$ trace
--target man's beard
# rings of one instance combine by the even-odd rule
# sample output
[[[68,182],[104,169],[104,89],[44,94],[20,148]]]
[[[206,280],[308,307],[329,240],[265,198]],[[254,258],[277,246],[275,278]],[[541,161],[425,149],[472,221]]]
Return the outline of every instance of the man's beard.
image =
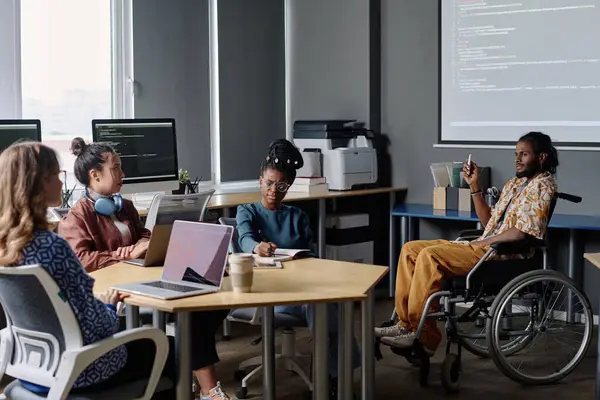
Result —
[[[532,164],[527,165],[523,171],[522,172],[516,171],[515,176],[518,178],[525,178],[529,179],[536,175],[541,170],[541,166],[537,165],[539,164],[532,163]]]

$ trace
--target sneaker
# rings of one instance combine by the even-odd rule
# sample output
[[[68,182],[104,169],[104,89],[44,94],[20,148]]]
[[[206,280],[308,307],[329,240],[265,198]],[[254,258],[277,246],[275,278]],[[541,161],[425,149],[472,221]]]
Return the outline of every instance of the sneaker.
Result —
[[[231,397],[224,392],[221,388],[220,382],[218,382],[216,387],[215,387],[209,391],[208,395],[201,395],[201,400],[231,400]]]
[[[375,327],[375,337],[377,338],[390,337],[394,337],[404,335],[409,333],[410,331],[404,327],[400,325],[394,325],[387,327]]]
[[[381,342],[392,347],[400,349],[410,349],[414,346],[414,342],[416,338],[416,333],[410,332],[405,334],[394,337],[385,337],[381,339]],[[430,358],[435,354],[435,350],[428,349],[427,347],[423,346],[425,352]]]

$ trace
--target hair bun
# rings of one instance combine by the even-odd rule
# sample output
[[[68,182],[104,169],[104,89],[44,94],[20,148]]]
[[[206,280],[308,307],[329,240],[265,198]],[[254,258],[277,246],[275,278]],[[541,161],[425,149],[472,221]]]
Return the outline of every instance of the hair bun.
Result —
[[[70,150],[73,155],[78,156],[83,153],[88,146],[85,142],[83,138],[79,137],[77,137],[72,140]]]
[[[270,144],[269,149],[268,159],[272,159],[276,163],[296,170],[302,168],[303,164],[303,158],[298,148],[289,141],[285,139],[277,139]]]

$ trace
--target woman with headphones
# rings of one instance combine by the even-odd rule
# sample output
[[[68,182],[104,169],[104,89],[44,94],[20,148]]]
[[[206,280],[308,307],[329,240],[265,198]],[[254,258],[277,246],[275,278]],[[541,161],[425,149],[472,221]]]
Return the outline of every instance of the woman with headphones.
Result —
[[[71,151],[77,157],[74,168],[76,178],[85,186],[85,194],[73,207],[68,214],[59,224],[58,234],[67,240],[85,268],[89,272],[109,266],[125,259],[134,259],[144,257],[149,243],[151,232],[143,228],[139,215],[131,201],[123,198],[118,194],[122,186],[124,177],[119,156],[109,145],[99,143],[87,144],[80,137],[72,140]],[[229,310],[194,312],[191,320],[193,339],[191,353],[193,375],[199,385],[202,400],[228,400],[229,396],[223,391],[216,377],[215,365],[219,360],[214,336]]]
[[[85,187],[84,195],[59,224],[58,233],[67,240],[87,271],[91,272],[127,259],[144,258],[151,233],[143,227],[139,215],[132,202],[121,197],[119,193],[123,183],[124,174],[121,168],[121,162],[119,157],[110,146],[100,143],[86,144],[82,138],[75,138],[71,145],[71,151],[77,157],[74,168],[75,176]]]

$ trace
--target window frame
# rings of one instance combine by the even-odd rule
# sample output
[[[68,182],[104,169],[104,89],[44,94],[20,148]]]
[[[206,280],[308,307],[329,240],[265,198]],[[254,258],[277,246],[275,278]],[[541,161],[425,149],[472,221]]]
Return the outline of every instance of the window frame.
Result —
[[[133,0],[110,0],[110,29],[111,51],[111,119],[134,118],[135,85],[133,63]],[[22,61],[21,50],[21,0],[10,0],[13,6],[14,54],[15,73],[13,78],[15,86],[14,117],[18,119],[23,119]],[[73,171],[65,171],[67,175],[67,181],[75,181],[78,188],[83,186],[75,179]],[[42,143],[45,143],[45,135],[42,131]]]
[[[135,91],[134,68],[133,45],[133,0],[110,0],[111,16],[111,40],[112,62],[112,118],[117,119],[134,118],[135,110]]]
[[[260,190],[259,179],[232,181],[222,181],[221,170],[221,149],[220,142],[221,138],[220,125],[220,99],[219,92],[220,88],[219,75],[219,45],[218,4],[218,0],[209,0],[209,66],[210,74],[209,78],[210,96],[210,119],[211,155],[211,180],[201,184],[200,187],[204,188],[213,187],[216,193],[232,193],[247,190]],[[285,30],[287,33],[287,17],[285,20]],[[287,41],[286,39],[286,64],[287,62]],[[286,92],[286,103],[288,103],[287,94]],[[286,130],[286,137],[290,136]]]
[[[110,0],[111,24],[111,50],[112,56],[111,119],[135,118],[135,111],[136,83],[134,73],[133,20],[133,0]],[[259,179],[236,181],[221,181],[220,155],[219,88],[218,19],[217,0],[209,0],[210,95],[211,119],[210,123],[211,149],[211,179],[201,183],[200,187],[212,187],[218,192],[232,192],[246,190],[259,190]],[[23,118],[22,111],[22,104],[23,100],[21,74],[21,0],[9,0],[13,7],[14,51],[14,80],[15,88],[13,109],[14,117],[18,119]],[[286,117],[288,121],[286,135],[290,141],[292,137],[289,104],[289,76],[288,29],[288,1],[285,0],[286,66]],[[67,171],[67,174],[72,175],[74,171]],[[44,141],[44,134],[42,134],[42,144]]]

